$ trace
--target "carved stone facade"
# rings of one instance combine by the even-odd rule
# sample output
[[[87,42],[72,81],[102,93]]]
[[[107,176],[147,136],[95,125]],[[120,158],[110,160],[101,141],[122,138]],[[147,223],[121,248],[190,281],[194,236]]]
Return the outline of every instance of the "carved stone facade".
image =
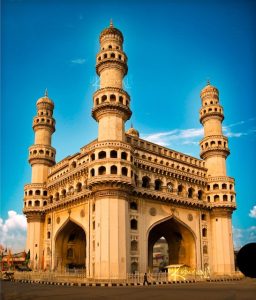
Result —
[[[132,127],[125,133],[125,122],[131,117],[130,97],[123,87],[123,78],[127,72],[127,57],[123,51],[123,34],[111,25],[100,34],[100,49],[96,59],[96,71],[100,78],[100,88],[93,96],[92,116],[98,123],[98,138],[89,144],[81,148],[79,152],[55,164],[55,150],[51,145],[51,136],[55,129],[55,121],[53,117],[54,104],[47,94],[37,101],[37,115],[34,119],[35,144],[29,148],[29,162],[32,168],[32,179],[30,184],[25,185],[24,202],[24,212],[28,221],[27,246],[31,254],[31,266],[35,269],[63,270],[67,268],[84,268],[89,278],[125,278],[128,272],[146,272],[153,269],[153,246],[159,238],[164,237],[168,244],[169,264],[186,264],[192,268],[203,269],[207,268],[213,274],[231,274],[234,270],[234,263],[231,216],[236,206],[234,184],[234,179],[226,175],[226,159],[229,153],[227,138],[222,134],[223,109],[220,105],[218,90],[209,84],[201,91],[202,107],[200,114],[200,121],[204,127],[204,137],[200,143],[201,160],[155,144],[139,138],[139,132]]]

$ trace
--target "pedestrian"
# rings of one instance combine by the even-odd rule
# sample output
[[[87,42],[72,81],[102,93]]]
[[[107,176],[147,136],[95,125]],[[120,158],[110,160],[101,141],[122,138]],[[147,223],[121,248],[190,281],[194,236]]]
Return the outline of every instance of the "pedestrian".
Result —
[[[147,277],[147,273],[144,274],[144,278],[143,285],[145,285],[147,283],[148,286],[149,284]]]

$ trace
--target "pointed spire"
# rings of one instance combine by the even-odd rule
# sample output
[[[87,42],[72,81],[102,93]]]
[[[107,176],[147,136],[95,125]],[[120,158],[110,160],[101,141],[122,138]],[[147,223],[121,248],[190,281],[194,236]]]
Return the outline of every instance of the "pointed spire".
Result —
[[[210,79],[208,77],[207,81],[207,85],[210,85]]]
[[[47,97],[48,97],[48,89],[46,87],[44,96]]]
[[[131,121],[131,128],[133,128],[133,123]]]
[[[110,26],[108,27],[113,28],[113,22],[111,17],[110,22]]]

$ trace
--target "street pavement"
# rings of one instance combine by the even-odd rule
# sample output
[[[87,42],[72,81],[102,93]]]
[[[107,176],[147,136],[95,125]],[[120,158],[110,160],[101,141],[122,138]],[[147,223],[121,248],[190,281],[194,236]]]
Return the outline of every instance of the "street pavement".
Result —
[[[256,279],[247,278],[240,281],[224,282],[212,282],[208,283],[204,282],[194,283],[172,284],[168,285],[148,286],[122,287],[97,287],[61,286],[24,283],[1,281],[1,295],[0,299],[3,300],[72,300],[88,299],[93,300],[98,299],[125,300],[127,299],[140,300],[144,299],[149,300],[163,300],[167,299],[174,300],[243,300],[249,300],[256,299]]]

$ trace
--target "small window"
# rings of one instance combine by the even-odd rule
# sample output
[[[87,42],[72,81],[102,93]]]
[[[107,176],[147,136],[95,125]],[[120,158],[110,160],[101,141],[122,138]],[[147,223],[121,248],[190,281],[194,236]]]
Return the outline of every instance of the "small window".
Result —
[[[194,191],[193,188],[189,188],[188,191],[188,198],[193,198]]]
[[[137,210],[137,203],[133,201],[133,202],[130,203],[130,209],[135,210]]]
[[[142,179],[142,187],[145,188],[149,188],[150,186],[150,179],[146,176],[145,175]]]
[[[40,190],[36,190],[35,193],[35,195],[40,195]]]
[[[208,254],[208,249],[206,245],[204,245],[203,248],[203,254]]]
[[[36,200],[34,204],[36,207],[40,206],[40,201],[38,200]]]
[[[99,151],[98,158],[101,159],[107,158],[106,157],[106,152],[105,151],[101,151],[100,153]]]
[[[161,180],[157,179],[156,181],[155,179],[155,190],[160,191],[162,188],[162,184]]]
[[[228,199],[227,195],[223,195],[223,201],[228,201]]]
[[[117,174],[117,168],[114,164],[112,167],[111,165],[111,172],[109,173],[113,174]]]
[[[90,174],[91,172],[91,177],[94,177],[95,175],[95,170],[93,169],[91,169]]]
[[[102,167],[99,167],[98,172],[99,175],[105,175],[106,173],[106,168],[104,166],[100,166]]]
[[[47,220],[47,223],[50,224],[51,224],[51,220],[50,216]]]
[[[47,234],[47,238],[50,239],[51,235],[51,234],[48,230]]]
[[[110,97],[110,101],[112,102],[116,101],[116,96],[113,94],[111,94]]]
[[[202,214],[201,216],[201,220],[204,221],[206,220],[206,214]]]
[[[122,174],[123,176],[127,176],[128,174],[128,169],[126,167],[122,167]]]
[[[202,200],[203,198],[203,194],[202,190],[199,190],[198,193],[198,200]]]
[[[137,230],[138,223],[137,220],[133,219],[130,221],[130,226],[132,230]]]
[[[202,235],[203,237],[207,237],[207,230],[208,229],[204,228],[202,230]]]
[[[95,153],[91,154],[91,161],[94,161],[95,159],[95,154],[93,154]]]
[[[134,240],[132,240],[131,243],[131,251],[137,251],[138,249],[138,242]]]
[[[127,160],[127,153],[126,152],[122,152],[121,155],[121,159],[126,160]]]
[[[111,150],[110,155],[111,158],[117,158],[117,151],[115,150]]]

